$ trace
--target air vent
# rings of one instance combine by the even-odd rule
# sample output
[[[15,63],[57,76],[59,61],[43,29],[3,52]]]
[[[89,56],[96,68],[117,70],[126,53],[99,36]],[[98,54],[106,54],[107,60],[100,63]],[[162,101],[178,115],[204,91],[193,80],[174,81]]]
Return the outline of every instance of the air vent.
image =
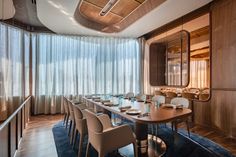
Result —
[[[104,7],[101,11],[100,14],[100,16],[105,16],[116,4],[119,0],[110,0]]]

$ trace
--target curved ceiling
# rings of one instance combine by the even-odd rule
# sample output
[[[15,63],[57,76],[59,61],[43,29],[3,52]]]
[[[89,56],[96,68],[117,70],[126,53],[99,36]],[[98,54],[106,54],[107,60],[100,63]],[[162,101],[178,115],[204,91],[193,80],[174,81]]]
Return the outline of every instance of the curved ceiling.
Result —
[[[37,14],[40,21],[47,27],[53,31],[60,34],[86,35],[99,36],[108,36],[131,37],[138,37],[143,35],[174,20],[182,16],[207,4],[213,0],[167,0],[157,7],[130,25],[122,31],[117,33],[105,33],[87,28],[76,21],[75,17],[76,9],[80,2],[80,0],[70,0],[69,2],[65,0],[38,0],[37,3]]]

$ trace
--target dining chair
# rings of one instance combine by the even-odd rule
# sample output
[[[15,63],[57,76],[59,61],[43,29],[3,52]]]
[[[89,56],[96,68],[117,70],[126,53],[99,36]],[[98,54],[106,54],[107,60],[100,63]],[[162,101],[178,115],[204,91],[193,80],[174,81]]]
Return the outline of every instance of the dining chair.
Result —
[[[177,97],[177,93],[170,91],[169,91],[165,93],[166,95],[166,97],[171,98]]]
[[[193,93],[187,92],[183,92],[182,95],[182,97],[187,99],[191,100],[195,99],[195,94]]]
[[[176,93],[172,91],[166,91],[165,93],[166,99],[166,103],[170,103],[171,99],[177,97],[177,93]]]
[[[152,97],[152,101],[155,102],[159,102],[157,103],[161,104],[165,103],[165,96],[161,95],[156,95]]]
[[[68,105],[67,98],[63,96],[63,104],[65,113],[63,123],[67,129],[70,114],[69,113],[69,109]]]
[[[112,126],[109,116],[105,114],[98,116],[86,109],[85,111],[85,115],[87,120],[88,132],[88,142],[86,152],[86,157],[90,156],[89,155],[89,148],[91,144],[98,153],[98,157],[103,157],[108,153],[130,144],[133,144],[134,152],[134,156],[137,157],[137,149],[136,140],[131,128],[127,125],[123,125],[115,127]]]
[[[129,99],[133,97],[134,97],[134,93],[132,92],[128,92],[130,93],[125,94],[125,98],[129,98]]]
[[[163,95],[163,94],[160,90],[156,90],[155,92],[154,90],[154,95]]]
[[[189,108],[189,100],[185,98],[181,97],[178,97],[171,99],[171,104],[176,105],[183,105],[183,108]],[[189,127],[188,118],[184,118],[186,119],[178,119],[172,122],[172,131],[174,126],[175,128],[176,133],[177,131],[177,125],[182,122],[185,122],[187,127],[188,135],[190,138],[190,134]]]
[[[165,102],[165,96],[161,95],[156,95],[152,97],[152,103],[153,101],[155,105],[157,104],[161,105],[159,104],[164,104]],[[151,124],[152,126],[152,134],[154,134],[155,133],[154,129],[154,125],[156,127],[156,135],[158,130],[159,124]],[[166,127],[166,124],[165,125]]]
[[[75,118],[75,128],[74,139],[73,146],[75,146],[77,140],[78,132],[80,136],[79,140],[78,157],[80,157],[82,152],[83,144],[84,139],[87,134],[87,122],[85,117],[83,113],[84,111],[77,105],[73,105],[73,109]]]
[[[146,99],[146,95],[142,94],[137,94],[135,97],[136,100],[139,101],[145,101]]]
[[[210,95],[207,93],[200,93],[199,96],[199,100],[202,101],[207,101],[208,100]]]
[[[68,99],[67,100],[69,108],[69,114],[70,112],[69,120],[70,118],[69,130],[68,134],[70,138],[70,144],[74,143],[73,142],[73,138],[75,127],[75,118],[73,109],[73,105],[71,101]]]

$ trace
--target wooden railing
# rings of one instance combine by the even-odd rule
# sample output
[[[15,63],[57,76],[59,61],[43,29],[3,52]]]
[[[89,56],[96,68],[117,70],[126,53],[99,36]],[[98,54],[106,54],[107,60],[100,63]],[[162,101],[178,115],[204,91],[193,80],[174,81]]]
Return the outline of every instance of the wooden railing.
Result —
[[[15,154],[18,148],[20,141],[22,138],[24,129],[25,129],[30,117],[30,112],[31,100],[32,96],[30,96],[26,98],[26,99],[17,109],[14,113],[12,113],[10,117],[3,122],[0,126],[0,157],[13,157]]]

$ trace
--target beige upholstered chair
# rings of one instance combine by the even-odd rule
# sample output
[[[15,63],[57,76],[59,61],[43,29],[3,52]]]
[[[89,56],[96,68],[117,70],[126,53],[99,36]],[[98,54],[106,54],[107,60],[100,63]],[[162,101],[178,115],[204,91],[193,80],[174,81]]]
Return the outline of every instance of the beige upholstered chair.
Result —
[[[157,103],[161,104],[165,103],[165,96],[161,95],[156,95],[152,97],[152,101],[155,102],[159,102]]]
[[[134,147],[134,156],[137,157],[137,151],[136,140],[131,129],[128,125],[123,125],[115,127],[112,127],[110,119],[108,115],[102,114],[104,115],[97,116],[89,110],[85,110],[86,120],[87,118],[88,130],[88,135],[89,135],[87,148],[86,153],[86,157],[90,156],[89,155],[89,150],[90,144],[95,148],[98,153],[99,157],[104,157],[107,153],[118,149],[119,148],[123,147],[132,143]]]
[[[165,102],[165,96],[161,95],[156,95],[152,97],[152,101],[156,104],[154,105],[158,104],[161,105],[159,104],[164,104]],[[158,124],[152,124],[152,134],[154,134],[154,126],[156,126],[156,134],[158,130]]]
[[[195,99],[195,94],[194,93],[184,92],[182,93],[182,97],[187,99],[191,100]]]
[[[83,114],[83,110],[81,110],[80,106],[74,105],[73,106],[74,113],[75,119],[75,130],[74,139],[74,143],[75,145],[78,133],[79,131],[80,137],[79,142],[78,157],[80,157],[82,152],[82,149],[84,138],[87,134],[87,123],[85,118]]]
[[[177,98],[173,98],[171,101],[171,104],[177,105],[181,104],[179,105],[183,105],[184,108],[189,108],[189,100],[185,98],[181,97],[175,97]],[[188,118],[184,119],[179,119],[175,121],[172,122],[172,131],[173,129],[173,125],[175,128],[176,133],[177,131],[177,127],[178,123],[180,123],[184,121],[185,121],[187,127],[188,135],[190,138],[190,134],[189,127]]]
[[[208,100],[210,95],[206,93],[200,93],[199,96],[199,100],[203,101],[207,101]]]
[[[64,124],[67,129],[69,117],[70,116],[69,111],[69,109],[67,99],[66,97],[63,97],[63,103],[65,115],[64,116]]]
[[[154,90],[154,95],[163,95],[163,94],[160,90],[156,90],[155,92]]]
[[[142,94],[137,94],[135,97],[137,101],[145,101],[146,99],[146,95]]]
[[[130,98],[134,97],[134,93],[132,92],[130,92],[126,94],[125,95],[126,98]]]
[[[169,91],[165,93],[167,95],[165,96],[169,98],[173,98],[177,97],[177,94],[174,92]]]
[[[75,118],[73,109],[73,105],[71,101],[67,99],[69,110],[70,115],[69,118],[70,122],[68,135],[70,136],[70,142],[72,145],[73,141],[73,137],[75,128]]]

